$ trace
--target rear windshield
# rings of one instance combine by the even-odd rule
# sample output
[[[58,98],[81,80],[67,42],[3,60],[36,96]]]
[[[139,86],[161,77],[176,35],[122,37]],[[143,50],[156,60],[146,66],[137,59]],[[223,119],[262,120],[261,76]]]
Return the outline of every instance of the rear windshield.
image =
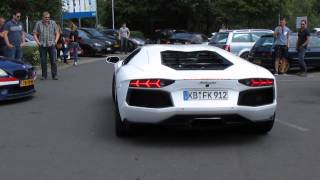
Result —
[[[232,42],[252,42],[251,38],[249,33],[234,33],[232,38]]]
[[[222,70],[227,68],[233,65],[232,63],[217,53],[216,52],[208,51],[195,51],[191,52],[173,51],[163,51],[162,53],[161,51],[161,56],[162,64],[177,70]]]
[[[229,33],[225,32],[227,33],[216,33],[214,37],[211,39],[210,43],[215,44],[226,44],[227,42],[228,37]]]
[[[192,39],[193,34],[187,33],[174,33],[171,37],[171,38],[176,39]]]
[[[85,32],[81,30],[77,29],[79,30],[77,30],[79,34],[79,37],[87,39],[90,39],[89,35]]]
[[[92,36],[96,37],[103,36],[103,34],[98,31],[94,29],[87,29],[86,31],[90,33]]]
[[[263,47],[268,46],[272,46],[274,41],[274,37],[270,36],[266,37],[263,37],[258,40],[255,44],[254,46],[256,47],[260,46],[258,47],[265,46]]]
[[[311,38],[309,39],[311,39],[309,44],[308,47],[315,47],[320,48],[320,37],[318,36],[311,36]]]
[[[310,41],[308,45],[308,47],[319,48],[320,48],[320,38],[317,36],[310,36]],[[296,47],[297,39],[298,37],[295,35],[291,36],[289,38],[289,46],[292,47]]]

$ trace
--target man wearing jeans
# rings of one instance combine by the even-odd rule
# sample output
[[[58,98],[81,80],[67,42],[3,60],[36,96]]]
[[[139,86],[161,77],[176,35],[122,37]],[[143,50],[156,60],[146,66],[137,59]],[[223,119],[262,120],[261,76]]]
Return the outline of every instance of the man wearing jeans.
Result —
[[[124,51],[126,55],[127,54],[128,48],[128,39],[130,36],[130,32],[129,28],[126,27],[126,23],[123,23],[123,24],[119,31],[119,38],[121,42],[121,50],[123,53]]]
[[[21,13],[17,11],[13,14],[12,19],[5,24],[3,34],[6,45],[5,52],[5,56],[11,58],[19,60],[22,60],[23,52],[22,53],[22,48],[25,44],[25,36],[22,23],[20,22],[21,14]]]
[[[51,65],[51,69],[52,79],[54,80],[58,80],[57,76],[56,51],[55,45],[57,44],[60,35],[58,27],[55,21],[51,20],[50,19],[50,15],[47,11],[43,13],[43,18],[42,20],[37,22],[34,28],[33,32],[34,38],[38,45],[40,49],[41,66],[42,70],[42,78],[40,79],[44,80],[47,79],[47,54],[49,54],[50,63]]]
[[[306,27],[306,22],[307,21],[303,20],[301,22],[301,27],[298,33],[298,38],[296,47],[298,52],[298,58],[301,70],[299,74],[302,76],[306,76],[307,74],[307,68],[306,64],[304,60],[305,52],[310,39],[310,34],[307,28]]]

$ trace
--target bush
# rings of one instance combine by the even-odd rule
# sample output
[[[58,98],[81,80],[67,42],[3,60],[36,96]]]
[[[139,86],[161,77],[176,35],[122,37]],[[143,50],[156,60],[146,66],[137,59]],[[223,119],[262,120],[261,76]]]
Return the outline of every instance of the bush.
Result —
[[[131,37],[144,38],[144,34],[140,31],[130,31],[130,35]]]
[[[38,47],[24,47],[23,50],[23,55],[24,61],[30,63],[32,65],[39,65],[40,63],[40,53]]]

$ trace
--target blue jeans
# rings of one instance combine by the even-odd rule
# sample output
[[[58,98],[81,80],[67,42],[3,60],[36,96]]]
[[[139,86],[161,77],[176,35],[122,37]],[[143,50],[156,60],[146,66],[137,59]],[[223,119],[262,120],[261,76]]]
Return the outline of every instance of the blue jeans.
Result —
[[[69,45],[69,49],[72,49],[73,50],[72,55],[72,56],[74,60],[74,62],[78,62],[78,48],[79,44],[77,42],[73,42]]]
[[[5,56],[5,52],[6,46],[4,45],[0,45],[0,56]]]
[[[298,51],[298,59],[300,67],[302,72],[307,72],[307,68],[306,64],[304,60],[306,48],[299,48]]]
[[[5,50],[5,56],[9,58],[16,59],[21,61],[22,59],[23,54],[22,49],[20,46],[15,46],[12,48],[6,47]]]
[[[128,39],[124,37],[121,37],[121,52],[123,52],[127,53],[128,45]]]
[[[52,77],[56,77],[57,75],[57,71],[56,56],[57,58],[56,51],[57,53],[55,46],[46,47],[40,46],[40,53],[41,63],[42,73],[42,77],[47,77],[47,54],[49,54],[49,58],[51,66],[51,71]]]

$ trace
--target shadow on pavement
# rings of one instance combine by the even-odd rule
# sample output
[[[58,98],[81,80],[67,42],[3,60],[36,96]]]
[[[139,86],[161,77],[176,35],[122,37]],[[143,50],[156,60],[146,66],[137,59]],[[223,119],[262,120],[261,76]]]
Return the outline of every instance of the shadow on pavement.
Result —
[[[133,136],[124,138],[120,138],[115,135],[114,124],[114,105],[111,96],[107,98],[102,99],[98,103],[96,107],[102,107],[98,110],[99,114],[98,116],[99,118],[95,123],[95,129],[97,137],[103,139],[103,141],[112,141],[118,143],[129,145],[139,146],[154,147],[163,147],[167,146],[170,147],[175,146],[179,147],[190,146],[216,146],[237,145],[241,145],[249,143],[254,143],[264,138],[268,138],[268,135],[264,136],[250,133],[248,127],[234,127],[220,128],[209,130],[198,130],[175,128],[167,128],[154,126],[146,127],[140,127],[136,128]]]
[[[1,101],[0,102],[0,107],[2,106],[13,105],[19,103],[21,103],[29,101],[33,99],[35,97],[33,96],[29,96],[27,97],[16,99]]]

